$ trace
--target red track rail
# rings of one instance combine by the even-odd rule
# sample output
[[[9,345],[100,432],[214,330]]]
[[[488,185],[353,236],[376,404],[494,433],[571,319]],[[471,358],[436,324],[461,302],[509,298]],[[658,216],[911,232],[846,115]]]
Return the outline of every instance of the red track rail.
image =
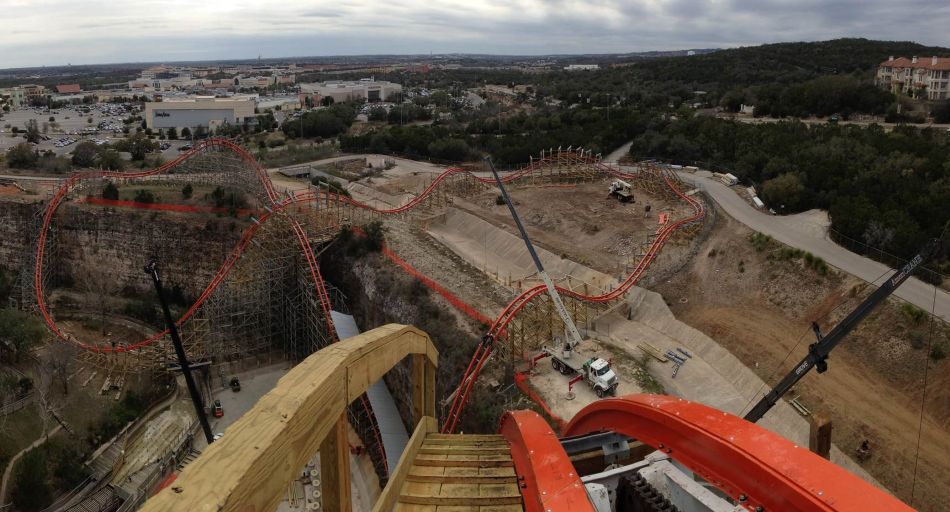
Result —
[[[99,171],[73,174],[57,189],[44,214],[36,249],[36,264],[33,275],[39,312],[49,328],[60,339],[73,342],[83,349],[98,352],[122,352],[140,348],[164,337],[167,330],[134,343],[115,346],[88,344],[66,338],[56,325],[48,310],[43,289],[44,257],[48,232],[54,214],[71,190],[83,180],[104,178],[119,179],[136,179],[169,173],[193,157],[209,150],[231,150],[253,169],[271,205],[267,212],[245,230],[236,246],[197,299],[177,321],[178,326],[192,317],[227,276],[261,225],[276,213],[291,205],[319,199],[333,200],[354,207],[385,215],[405,213],[424,203],[446,180],[457,175],[464,175],[481,183],[490,184],[494,181],[460,168],[450,168],[442,173],[420,194],[404,205],[389,209],[377,209],[353,199],[321,190],[309,191],[280,200],[266,172],[247,151],[232,142],[221,139],[209,139],[198,144],[194,149],[155,169],[130,173]],[[462,378],[443,431],[453,432],[479,374],[491,357],[494,342],[503,335],[508,324],[531,300],[546,290],[540,285],[527,290],[509,304],[492,325],[484,342],[480,345]],[[700,220],[704,213],[701,203],[679,191],[668,177],[664,177],[669,187],[683,200],[693,207],[694,215],[662,228],[645,256],[630,275],[613,291],[600,295],[585,295],[559,288],[560,293],[577,299],[595,302],[606,302],[621,297],[641,278],[669,237],[683,225]],[[309,267],[330,333],[335,335],[330,314],[330,303],[317,261],[305,232],[296,220],[291,219],[296,238]],[[626,173],[582,154],[569,153],[559,156],[558,163],[591,165],[602,173],[627,179],[636,179],[638,175]],[[503,177],[503,181],[509,183],[543,169],[554,158],[548,156]]]
[[[525,291],[509,303],[492,325],[482,344],[477,349],[467,370],[463,375],[442,429],[442,433],[453,433],[469,397],[470,392],[482,369],[490,359],[495,340],[504,336],[506,328],[515,317],[532,299],[547,292],[544,285],[540,284]],[[645,274],[647,270],[669,238],[679,229],[686,225],[701,220],[705,214],[702,203],[678,190],[668,176],[663,176],[667,186],[681,199],[693,208],[693,214],[689,217],[685,218],[661,228],[646,254],[618,287],[606,293],[597,295],[587,295],[557,286],[558,293],[580,300],[598,303],[608,302],[620,298],[632,288]]]
[[[543,418],[533,411],[507,411],[501,419],[499,431],[509,443],[513,463],[519,479],[522,483],[520,487],[526,512],[563,511],[580,512],[595,512],[581,479],[555,433]]]
[[[585,407],[568,424],[564,435],[571,436],[609,430],[624,434],[662,451],[720,489],[748,510],[785,511],[789,510],[895,512],[913,510],[905,504],[840,467],[762,427],[738,417],[701,404],[667,396],[641,394],[600,400]]]

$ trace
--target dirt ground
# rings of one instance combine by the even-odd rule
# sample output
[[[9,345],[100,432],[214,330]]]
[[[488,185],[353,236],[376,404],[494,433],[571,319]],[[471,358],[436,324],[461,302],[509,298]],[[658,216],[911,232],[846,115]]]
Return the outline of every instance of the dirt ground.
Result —
[[[512,188],[509,192],[530,236],[537,245],[606,274],[615,276],[623,272],[623,265],[635,262],[640,248],[657,229],[659,213],[670,213],[669,222],[687,215],[687,209],[681,204],[661,198],[647,196],[641,191],[635,190],[636,202],[622,203],[607,196],[607,180],[591,183],[585,183],[567,188]],[[494,224],[507,226],[512,233],[516,228],[506,206],[494,203],[498,193],[489,191],[456,205]],[[651,204],[651,212],[645,215],[644,204]],[[675,250],[675,244],[669,244],[664,250]]]
[[[540,394],[552,411],[567,422],[584,407],[598,399],[594,391],[583,382],[575,383],[569,393],[568,386],[571,377],[563,375],[553,369],[550,357],[539,361],[535,368],[530,371],[529,383]],[[635,364],[626,356],[617,357],[616,352],[593,340],[587,339],[580,344],[572,357],[578,361],[583,361],[592,357],[600,357],[610,361],[620,382],[617,394],[622,395],[644,392],[634,379],[628,377],[636,372]]]
[[[926,357],[931,325],[928,319],[915,322],[897,301],[890,301],[871,314],[834,352],[828,361],[829,372],[808,375],[787,397],[801,396],[800,401],[812,411],[829,413],[834,423],[833,440],[845,453],[853,453],[864,438],[869,440],[874,454],[862,465],[903,500],[923,510],[941,510],[950,500],[950,394],[950,363],[945,359],[935,362]],[[692,263],[671,280],[657,287],[678,318],[714,338],[772,385],[776,383],[806,352],[814,337],[809,327],[812,320],[817,320],[826,333],[872,291],[855,278],[831,270],[827,275],[806,265],[801,258],[782,258],[781,245],[767,242],[759,253],[749,240],[752,231],[721,214],[719,224]],[[916,490],[911,497],[925,364],[928,380]],[[940,324],[933,326],[933,340],[947,344],[950,327]]]
[[[386,242],[399,257],[486,316],[493,318],[515,297],[514,293],[492,280],[419,228],[401,221],[386,222]]]

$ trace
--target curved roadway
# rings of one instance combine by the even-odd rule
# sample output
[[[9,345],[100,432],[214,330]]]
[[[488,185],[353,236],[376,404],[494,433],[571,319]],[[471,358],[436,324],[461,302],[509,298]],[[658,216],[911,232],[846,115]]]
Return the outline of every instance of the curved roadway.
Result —
[[[704,176],[704,172],[695,173],[680,171],[679,175],[684,181],[702,189],[728,214],[751,229],[765,234],[787,245],[810,252],[826,261],[830,265],[876,285],[881,284],[883,276],[889,276],[891,269],[883,264],[851,252],[828,239],[826,227],[817,225],[808,215],[774,216],[755,209],[733,190],[714,179]],[[950,293],[941,289],[935,287],[912,277],[900,286],[893,294],[928,312],[933,311],[938,317],[950,323]],[[331,158],[311,163],[316,164],[362,157],[388,158],[416,172],[437,172],[443,169],[430,163],[377,155],[365,155],[361,154]],[[627,143],[606,156],[604,162],[616,164],[618,160],[629,152],[631,143]]]
[[[755,209],[733,190],[713,178],[681,171],[679,175],[683,180],[700,188],[716,201],[721,208],[732,217],[752,229],[768,235],[784,244],[804,250],[822,258],[829,264],[875,285],[881,284],[884,276],[891,276],[891,269],[883,264],[854,253],[838,245],[829,239],[825,230],[816,230],[799,215],[787,216],[774,216]],[[912,277],[895,290],[894,294],[928,312],[932,311],[945,321],[950,321],[950,294],[936,287],[936,304],[934,286]]]
[[[685,181],[705,191],[730,216],[753,230],[763,233],[787,245],[810,252],[835,267],[873,284],[878,285],[883,282],[882,276],[890,276],[893,270],[883,264],[852,252],[836,244],[828,238],[826,229],[816,229],[815,223],[805,220],[808,215],[776,216],[767,214],[754,208],[733,190],[702,172],[696,173],[679,171],[678,175]],[[900,286],[893,294],[928,312],[932,311],[945,321],[950,321],[950,293],[912,277]],[[628,152],[632,143],[627,143],[608,155],[604,161],[615,163]]]

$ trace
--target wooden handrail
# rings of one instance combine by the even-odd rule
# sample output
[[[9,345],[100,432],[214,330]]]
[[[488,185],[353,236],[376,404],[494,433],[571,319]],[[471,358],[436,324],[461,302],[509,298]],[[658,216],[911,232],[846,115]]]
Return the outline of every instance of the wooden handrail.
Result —
[[[186,467],[173,485],[147,501],[141,510],[145,512],[188,511],[270,511],[276,508],[288,486],[330,434],[334,433],[347,405],[362,394],[388,371],[409,355],[417,355],[414,361],[424,362],[429,371],[413,372],[425,376],[414,397],[426,402],[420,413],[434,416],[434,370],[437,366],[438,352],[426,333],[413,327],[395,324],[389,324],[336,343],[311,355],[281,378],[273,389],[259,400],[254,407],[229,427],[222,438],[208,447],[201,456]]]

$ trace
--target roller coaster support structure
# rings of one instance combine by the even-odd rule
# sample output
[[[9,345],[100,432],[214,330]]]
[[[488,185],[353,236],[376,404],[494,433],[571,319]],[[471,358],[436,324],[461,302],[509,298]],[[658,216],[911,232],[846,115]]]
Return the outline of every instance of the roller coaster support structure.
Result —
[[[153,260],[144,269],[145,273],[151,276],[162,308],[165,320],[168,326],[175,350],[198,418],[207,441],[209,445],[213,443],[213,436],[204,409],[201,397],[193,378],[187,357],[175,323],[165,299],[162,285],[158,270],[157,262]]]
[[[567,332],[568,338],[565,344],[565,356],[569,354],[582,340],[572,318],[566,309],[554,284],[544,269],[542,264],[508,194],[500,177],[490,157],[484,158],[488,164],[506,204],[536,267],[539,275],[546,287],[556,311],[563,321]]]

